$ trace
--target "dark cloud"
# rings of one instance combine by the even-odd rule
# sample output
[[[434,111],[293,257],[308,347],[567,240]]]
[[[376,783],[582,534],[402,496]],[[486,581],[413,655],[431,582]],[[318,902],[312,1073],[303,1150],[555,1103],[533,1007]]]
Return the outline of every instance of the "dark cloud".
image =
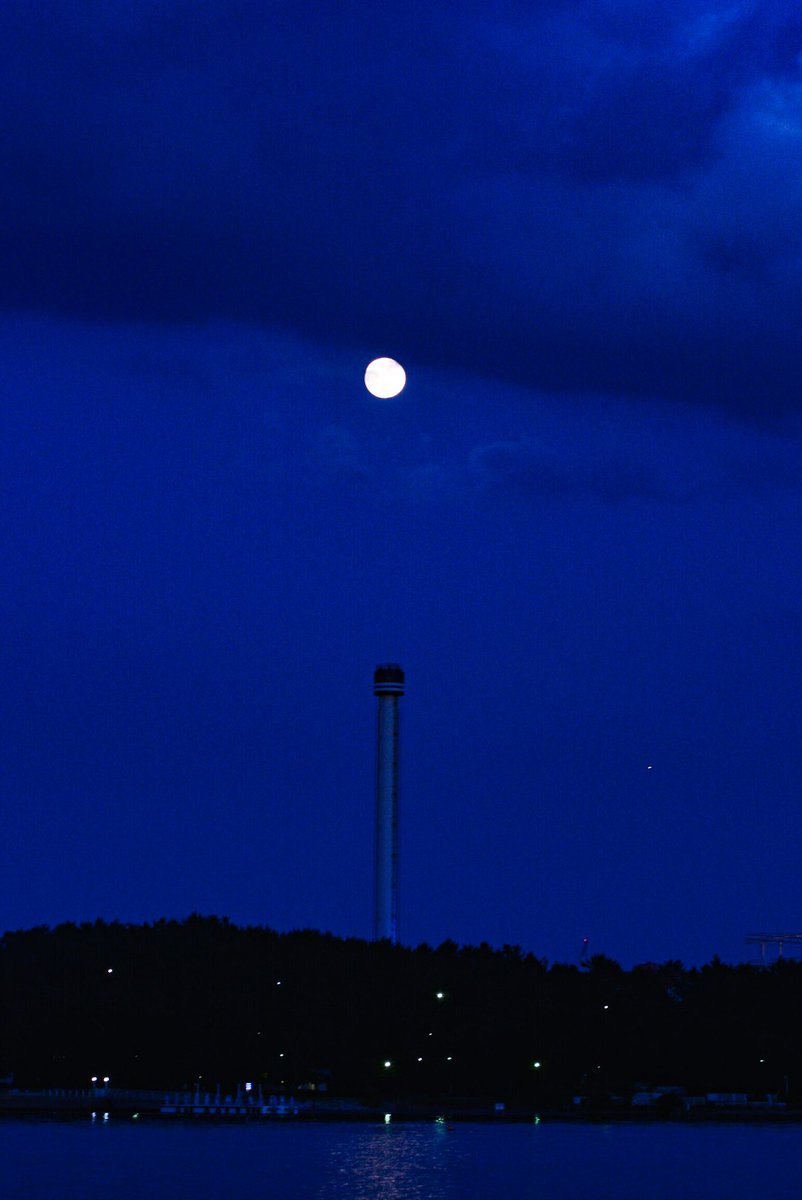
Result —
[[[573,496],[592,496],[610,504],[632,499],[647,499],[664,500],[676,498],[668,487],[655,474],[622,456],[589,462],[576,462],[527,441],[501,442],[475,448],[470,457],[470,468],[478,487],[531,498],[555,498]]]
[[[475,486],[481,491],[535,500],[590,497],[610,505],[632,500],[683,503],[719,496],[739,496],[798,488],[802,478],[802,461],[797,444],[786,445],[771,440],[748,453],[736,446],[720,448],[714,457],[703,458],[695,464],[680,457],[671,437],[662,448],[654,441],[652,456],[647,458],[637,446],[614,448],[602,442],[592,457],[538,444],[530,440],[500,441],[475,447],[469,457],[468,472]]]
[[[327,483],[336,480],[348,485],[358,485],[368,480],[371,474],[370,468],[363,462],[354,435],[347,429],[335,426],[328,426],[320,432],[314,448],[313,465]]]
[[[3,196],[0,200],[0,305],[74,315],[162,322],[221,318],[291,326],[314,338],[398,346],[411,358],[541,387],[657,395],[717,405],[750,417],[799,409],[802,353],[794,319],[802,300],[800,69],[802,20],[779,0],[754,6],[610,2],[449,6],[413,0],[400,11],[305,4],[240,2],[107,3],[91,10],[60,0],[41,8],[16,0],[0,10]]]
[[[802,457],[798,443],[791,449],[776,447],[759,455],[739,456],[729,467],[722,481],[723,486],[728,487],[735,494],[740,495],[776,489],[798,489],[802,481]]]
[[[798,77],[798,62],[802,47],[802,23],[784,4],[703,10],[699,5],[645,4],[636,15],[629,4],[599,5],[596,14],[587,13],[588,25],[599,37],[599,63],[589,101],[574,115],[574,138],[564,163],[578,178],[594,180],[617,178],[663,179],[705,164],[714,152],[718,120],[737,106],[743,90],[760,78]]]

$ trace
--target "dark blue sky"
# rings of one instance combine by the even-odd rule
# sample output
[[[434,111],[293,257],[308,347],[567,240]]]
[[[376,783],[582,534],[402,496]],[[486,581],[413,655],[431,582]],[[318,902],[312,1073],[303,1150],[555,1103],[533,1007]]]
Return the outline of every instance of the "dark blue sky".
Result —
[[[207,911],[250,922],[368,936],[371,926],[375,662],[404,664],[401,940],[516,943],[554,960],[576,958],[582,938],[619,960],[742,958],[747,931],[802,928],[797,876],[802,841],[800,703],[802,467],[802,18],[790,1],[436,2],[383,5],[180,0],[90,5],[7,0],[0,10],[3,188],[0,194],[2,628],[0,781],[4,928],[102,917],[132,921]],[[396,401],[373,401],[361,383],[366,362],[381,353],[400,359],[410,382]]]

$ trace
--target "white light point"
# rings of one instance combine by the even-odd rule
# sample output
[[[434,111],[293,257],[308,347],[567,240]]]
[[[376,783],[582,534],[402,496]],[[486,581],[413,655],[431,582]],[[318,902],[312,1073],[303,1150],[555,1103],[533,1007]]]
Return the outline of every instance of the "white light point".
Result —
[[[397,396],[404,388],[406,381],[406,374],[403,367],[396,360],[386,357],[381,357],[372,361],[366,369],[364,379],[367,390],[374,396],[381,399],[388,399]]]

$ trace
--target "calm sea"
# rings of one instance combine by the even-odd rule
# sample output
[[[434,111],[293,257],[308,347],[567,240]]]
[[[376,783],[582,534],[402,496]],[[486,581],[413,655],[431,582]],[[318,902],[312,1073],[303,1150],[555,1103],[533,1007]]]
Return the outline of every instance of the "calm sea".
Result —
[[[351,1200],[505,1200],[662,1200],[798,1198],[802,1189],[802,1126],[698,1125],[458,1125],[452,1130],[437,1124],[273,1124],[217,1125],[100,1120],[95,1121],[0,1120],[0,1197],[4,1200],[226,1200],[236,1197],[318,1200],[347,1197]]]

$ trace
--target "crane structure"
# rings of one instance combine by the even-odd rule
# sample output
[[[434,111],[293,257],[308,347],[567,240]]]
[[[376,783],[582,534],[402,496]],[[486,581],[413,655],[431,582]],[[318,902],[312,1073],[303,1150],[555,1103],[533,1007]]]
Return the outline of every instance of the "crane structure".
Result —
[[[782,959],[784,955],[783,951],[785,945],[799,946],[802,942],[802,933],[753,933],[746,936],[745,940],[746,944],[760,944],[760,965],[766,965],[766,951],[768,946],[777,946],[777,959]]]

